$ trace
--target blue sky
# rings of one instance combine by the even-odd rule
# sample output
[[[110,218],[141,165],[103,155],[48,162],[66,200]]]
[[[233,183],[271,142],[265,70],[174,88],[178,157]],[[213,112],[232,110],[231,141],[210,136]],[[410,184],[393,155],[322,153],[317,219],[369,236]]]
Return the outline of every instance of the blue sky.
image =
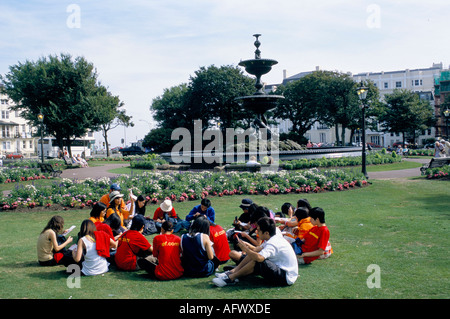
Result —
[[[317,65],[323,69],[357,73],[430,67],[434,63],[442,62],[447,69],[450,62],[450,44],[446,36],[449,25],[450,2],[446,0],[369,0],[281,0],[277,1],[259,0],[127,0],[52,1],[38,0],[31,1],[1,0],[0,5],[0,74],[7,73],[10,65],[62,52],[84,57],[96,66],[100,81],[123,100],[128,114],[133,116],[135,127],[126,129],[127,143],[143,138],[153,124],[149,110],[152,99],[162,94],[164,89],[189,81],[189,77],[202,66],[217,65],[236,65],[242,60],[254,57],[253,34],[260,33],[262,57],[274,59],[279,62],[262,80],[268,83],[280,83],[285,68],[288,76],[315,69]],[[112,147],[119,145],[124,133],[123,127],[110,132]]]

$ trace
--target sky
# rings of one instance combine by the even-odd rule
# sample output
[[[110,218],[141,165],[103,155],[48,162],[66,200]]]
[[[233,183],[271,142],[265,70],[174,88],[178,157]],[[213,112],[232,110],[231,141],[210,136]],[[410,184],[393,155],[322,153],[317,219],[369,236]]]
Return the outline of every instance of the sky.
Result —
[[[10,66],[27,61],[35,61],[42,57],[63,53],[84,57],[96,67],[100,82],[123,101],[127,114],[131,116],[135,126],[130,128],[119,127],[109,132],[111,147],[122,146],[121,139],[125,139],[127,144],[144,138],[150,129],[156,127],[149,110],[152,100],[162,95],[165,89],[184,83],[201,67],[229,65],[237,66],[239,61],[254,58],[254,34],[261,34],[261,57],[278,60],[270,73],[262,77],[263,82],[274,85],[283,81],[283,69],[290,76],[317,68],[350,73],[389,71],[431,67],[433,63],[443,63],[445,70],[450,66],[450,43],[447,38],[449,26],[450,0],[280,0],[276,1],[260,0],[91,0],[87,1],[67,0],[1,0],[0,5],[0,74],[7,74]],[[96,134],[98,146],[103,140],[100,134]]]

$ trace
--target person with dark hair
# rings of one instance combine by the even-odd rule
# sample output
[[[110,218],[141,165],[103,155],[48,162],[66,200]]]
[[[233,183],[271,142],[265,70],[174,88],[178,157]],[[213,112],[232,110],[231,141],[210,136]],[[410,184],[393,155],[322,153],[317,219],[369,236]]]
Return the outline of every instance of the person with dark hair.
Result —
[[[214,254],[211,241],[209,237],[210,231],[210,223],[206,216],[198,216],[193,222],[187,234],[182,235],[181,239],[182,259],[182,263],[185,275],[191,277],[208,277],[213,273],[216,267],[213,262]]]
[[[145,224],[145,218],[141,215],[137,215],[132,219],[132,223],[130,229],[126,231],[119,237],[117,250],[115,256],[115,264],[120,270],[133,271],[139,269],[139,266],[138,262],[139,258],[148,258],[153,261],[153,256],[149,256],[152,252],[152,246],[142,234]]]
[[[103,274],[108,271],[109,264],[106,258],[109,257],[109,250],[116,247],[116,242],[111,239],[103,231],[97,231],[95,224],[90,220],[88,219],[83,221],[80,228],[79,237],[77,248],[72,251],[74,261],[77,263],[81,262],[83,256],[84,258],[81,264],[81,272],[86,276]]]
[[[66,239],[62,234],[64,230],[64,218],[58,215],[54,215],[49,221],[46,226],[42,231],[39,236],[37,244],[37,255],[39,264],[43,266],[53,266],[59,264],[63,264],[67,266],[68,264],[73,263],[73,259],[66,250],[65,247],[73,241],[73,238],[70,236]]]
[[[126,207],[122,208],[123,196],[125,196],[118,191],[112,191],[109,195],[111,199],[110,198],[110,203],[107,210],[106,217],[108,217],[112,214],[116,214],[120,217],[121,221],[121,225],[124,229],[122,230],[125,230],[124,225],[125,227],[125,222],[127,222],[129,217],[134,210],[134,200],[132,196],[131,199],[131,207],[129,211]]]
[[[230,258],[229,253],[230,255],[230,249],[229,244],[226,233],[222,226],[218,225],[219,224],[210,223],[210,233],[209,237],[213,245],[214,257],[213,261],[215,265],[221,265],[227,263]]]
[[[297,256],[299,264],[308,264],[317,259],[322,259],[326,258],[330,256],[332,252],[331,246],[329,242],[330,234],[329,230],[325,223],[325,213],[323,209],[319,207],[314,207],[309,211],[310,221],[313,226],[304,236],[303,240],[302,250],[302,254]]]
[[[296,257],[294,251],[289,243],[281,236],[277,233],[275,221],[268,217],[263,217],[257,221],[257,231],[260,238],[265,242],[256,248],[239,239],[239,245],[246,256],[237,267],[229,271],[220,274],[216,274],[216,278],[213,279],[213,283],[219,287],[235,284],[238,278],[254,274],[261,275],[265,280],[274,285],[281,286],[286,286],[294,284],[298,276],[298,266]]]
[[[209,221],[213,223],[215,222],[215,211],[213,207],[211,206],[211,202],[208,198],[203,198],[200,205],[195,206],[186,217],[186,221],[190,222],[198,217],[202,215],[206,216]]]
[[[102,223],[106,214],[106,211],[107,207],[104,203],[100,202],[96,202],[91,210],[89,219],[94,222],[94,224],[98,222]]]
[[[138,262],[140,267],[148,272],[151,277],[160,280],[171,280],[176,279],[182,276],[184,271],[181,260],[181,238],[173,234],[174,230],[173,225],[170,221],[164,221],[161,227],[161,234],[154,237],[153,242],[153,255],[156,260],[150,261],[147,259],[139,259]]]
[[[306,199],[299,199],[297,202],[297,208],[306,208],[308,212],[312,209],[312,208],[308,200]]]

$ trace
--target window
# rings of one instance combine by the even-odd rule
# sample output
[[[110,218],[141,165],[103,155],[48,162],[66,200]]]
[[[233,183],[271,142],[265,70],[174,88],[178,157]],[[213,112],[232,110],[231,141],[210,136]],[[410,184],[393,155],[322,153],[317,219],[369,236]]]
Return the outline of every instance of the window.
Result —
[[[2,119],[9,119],[9,111],[7,110],[2,110]]]
[[[23,141],[22,144],[22,148],[25,149],[26,149],[26,141]]]
[[[2,143],[3,149],[4,150],[10,150],[11,146],[9,141],[5,141]]]
[[[5,138],[10,137],[10,133],[9,126],[2,126],[2,137]]]
[[[320,143],[326,143],[326,133],[320,133]]]
[[[31,139],[29,142],[29,148],[32,149],[33,149],[33,142]]]
[[[396,88],[401,88],[402,86],[402,82],[400,81],[396,81]]]
[[[388,87],[388,82],[384,82],[384,88],[387,89]]]

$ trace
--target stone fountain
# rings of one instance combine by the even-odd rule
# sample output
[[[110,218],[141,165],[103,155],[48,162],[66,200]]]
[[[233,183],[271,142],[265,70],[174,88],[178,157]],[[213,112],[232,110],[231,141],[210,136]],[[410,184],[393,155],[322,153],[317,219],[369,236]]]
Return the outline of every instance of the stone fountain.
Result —
[[[240,61],[238,65],[244,67],[246,72],[256,77],[255,88],[257,89],[253,95],[237,97],[235,99],[242,107],[254,113],[255,117],[253,122],[256,129],[253,135],[256,139],[269,141],[272,146],[274,139],[278,145],[278,135],[269,129],[267,120],[264,115],[267,111],[274,109],[277,105],[278,101],[283,100],[285,96],[268,94],[264,93],[264,86],[261,77],[271,71],[273,65],[278,64],[277,60],[261,58],[261,52],[259,48],[261,44],[259,40],[260,34],[254,34],[255,40],[254,44],[256,48],[254,59]],[[255,156],[261,161],[262,155],[259,150],[248,150],[228,152],[217,149],[213,152],[206,152],[203,150],[185,151],[181,152],[172,150],[172,152],[160,154],[168,162],[177,164],[181,163],[188,164],[192,168],[208,168],[229,163],[247,161],[250,156]],[[264,155],[270,156],[275,158],[275,162],[278,160],[291,160],[301,158],[340,157],[345,156],[357,156],[361,155],[361,149],[352,147],[340,147],[308,149],[283,151],[278,149],[279,145],[263,151]]]
[[[256,91],[253,95],[238,97],[235,100],[239,103],[246,109],[252,111],[255,115],[254,123],[256,127],[267,129],[267,136],[270,140],[272,133],[268,127],[268,124],[264,114],[268,111],[275,108],[279,100],[284,98],[284,96],[278,95],[269,95],[264,92],[264,86],[261,80],[262,75],[269,73],[274,65],[278,63],[276,60],[270,59],[265,59],[261,58],[261,52],[259,48],[261,44],[259,40],[260,34],[254,34],[255,40],[254,44],[256,48],[255,54],[255,58],[247,60],[241,61],[238,65],[245,68],[246,72],[256,77],[256,81],[255,85]]]

